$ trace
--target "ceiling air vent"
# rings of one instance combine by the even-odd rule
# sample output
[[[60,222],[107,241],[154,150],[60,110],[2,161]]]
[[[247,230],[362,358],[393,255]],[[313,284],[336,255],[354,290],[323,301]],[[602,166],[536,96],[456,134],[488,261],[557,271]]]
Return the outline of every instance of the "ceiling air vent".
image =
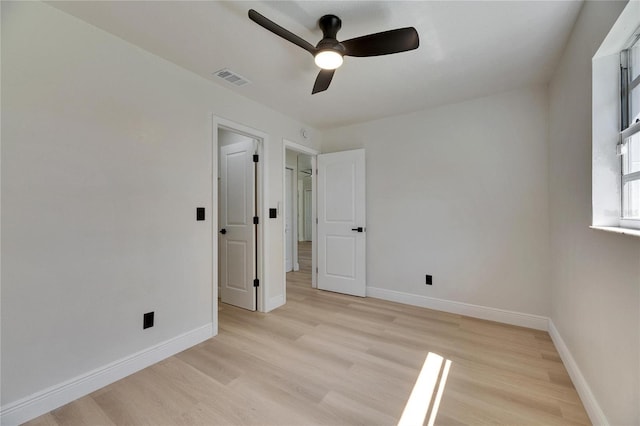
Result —
[[[227,81],[228,82],[233,84],[237,86],[242,86],[251,82],[249,80],[230,70],[226,68],[224,68],[212,74]]]

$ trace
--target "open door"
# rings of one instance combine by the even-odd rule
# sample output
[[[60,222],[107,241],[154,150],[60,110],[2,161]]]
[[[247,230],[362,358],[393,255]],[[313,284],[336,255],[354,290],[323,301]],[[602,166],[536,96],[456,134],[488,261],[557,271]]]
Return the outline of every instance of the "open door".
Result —
[[[255,215],[255,169],[253,158],[255,151],[255,141],[246,137],[244,141],[222,146],[220,150],[220,173],[219,222],[220,228],[219,232],[220,286],[222,302],[250,310],[256,310],[256,292],[253,283],[256,276],[256,233],[253,219]]]
[[[317,227],[318,241],[318,289],[331,291],[363,297],[366,296],[366,227],[365,204],[365,150],[356,150],[318,155],[318,184],[318,223]]]

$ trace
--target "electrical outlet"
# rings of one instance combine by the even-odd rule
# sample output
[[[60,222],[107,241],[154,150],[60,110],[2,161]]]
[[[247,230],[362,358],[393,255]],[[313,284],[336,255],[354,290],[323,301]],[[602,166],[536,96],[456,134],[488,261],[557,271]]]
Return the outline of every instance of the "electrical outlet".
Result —
[[[143,316],[143,329],[146,329],[154,326],[154,311],[147,313],[146,312]]]
[[[432,275],[426,275],[426,285],[431,285],[433,284],[432,279]]]

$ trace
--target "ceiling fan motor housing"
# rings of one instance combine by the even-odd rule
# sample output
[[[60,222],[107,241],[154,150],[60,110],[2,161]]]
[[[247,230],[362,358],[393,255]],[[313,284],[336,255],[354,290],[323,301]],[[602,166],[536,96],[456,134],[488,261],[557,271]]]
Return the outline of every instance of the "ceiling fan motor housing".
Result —
[[[336,39],[337,33],[341,28],[341,19],[334,15],[325,15],[319,19],[319,26],[323,32],[324,38],[331,38]]]
[[[340,18],[334,15],[325,15],[319,19],[319,26],[323,33],[323,39],[317,44],[316,48],[319,50],[333,50],[341,54],[344,54],[346,50],[342,44],[337,41],[337,33],[341,28],[341,22]]]

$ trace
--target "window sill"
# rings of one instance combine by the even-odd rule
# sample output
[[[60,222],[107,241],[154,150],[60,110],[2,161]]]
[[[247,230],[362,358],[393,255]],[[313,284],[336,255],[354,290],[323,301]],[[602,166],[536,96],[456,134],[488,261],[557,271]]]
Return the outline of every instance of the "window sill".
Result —
[[[633,236],[638,237],[640,237],[640,229],[636,229],[616,227],[594,226],[590,226],[591,229],[599,230],[614,233]]]

